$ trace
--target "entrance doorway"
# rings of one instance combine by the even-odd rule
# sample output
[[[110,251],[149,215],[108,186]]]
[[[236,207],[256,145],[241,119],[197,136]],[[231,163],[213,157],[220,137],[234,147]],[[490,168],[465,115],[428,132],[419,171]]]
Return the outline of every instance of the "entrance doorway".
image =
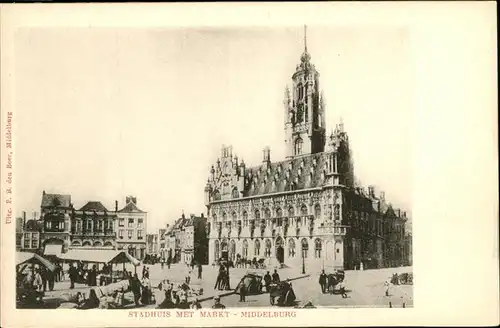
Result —
[[[284,248],[282,246],[278,246],[276,249],[276,257],[280,264],[281,262],[281,265],[284,261]]]
[[[276,258],[280,264],[283,264],[284,262],[284,255],[283,240],[279,235],[276,239],[275,244],[276,248],[275,249]]]

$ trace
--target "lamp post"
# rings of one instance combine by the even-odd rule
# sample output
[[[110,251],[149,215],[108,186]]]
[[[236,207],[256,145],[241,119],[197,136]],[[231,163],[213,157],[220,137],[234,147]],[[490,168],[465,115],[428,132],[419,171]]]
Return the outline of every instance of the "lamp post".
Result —
[[[302,260],[303,258],[302,265],[302,274],[305,274],[306,273],[305,268],[305,250],[303,250],[302,253]]]

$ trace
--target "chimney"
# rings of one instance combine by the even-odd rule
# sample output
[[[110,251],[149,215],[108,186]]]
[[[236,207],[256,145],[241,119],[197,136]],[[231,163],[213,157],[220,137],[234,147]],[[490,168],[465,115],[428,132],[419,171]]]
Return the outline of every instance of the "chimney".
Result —
[[[43,195],[46,195],[46,193],[44,189],[43,191]]]
[[[263,150],[263,162],[270,162],[270,149],[269,147],[265,147]]]
[[[115,212],[118,212],[118,202],[119,201],[115,200]]]
[[[24,210],[22,213],[22,226],[23,230],[26,224],[26,213]]]
[[[201,218],[204,218],[204,213],[201,213]]]
[[[369,197],[374,198],[375,198],[375,187],[373,185],[369,185],[371,186],[368,186]]]

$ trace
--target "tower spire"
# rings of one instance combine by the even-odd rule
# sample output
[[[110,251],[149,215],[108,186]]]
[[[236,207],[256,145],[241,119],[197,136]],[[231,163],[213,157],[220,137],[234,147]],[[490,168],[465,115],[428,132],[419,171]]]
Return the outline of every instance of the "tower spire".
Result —
[[[307,25],[304,25],[304,41],[305,53],[307,53]]]

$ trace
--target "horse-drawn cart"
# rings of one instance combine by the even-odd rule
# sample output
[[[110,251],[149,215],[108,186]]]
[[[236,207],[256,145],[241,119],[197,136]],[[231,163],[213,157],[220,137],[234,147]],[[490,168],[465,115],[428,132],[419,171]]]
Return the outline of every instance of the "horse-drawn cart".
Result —
[[[330,294],[334,294],[336,290],[336,286],[340,283],[344,281],[345,277],[345,273],[342,269],[333,273],[328,274],[327,277],[326,281],[327,285],[327,289]]]

